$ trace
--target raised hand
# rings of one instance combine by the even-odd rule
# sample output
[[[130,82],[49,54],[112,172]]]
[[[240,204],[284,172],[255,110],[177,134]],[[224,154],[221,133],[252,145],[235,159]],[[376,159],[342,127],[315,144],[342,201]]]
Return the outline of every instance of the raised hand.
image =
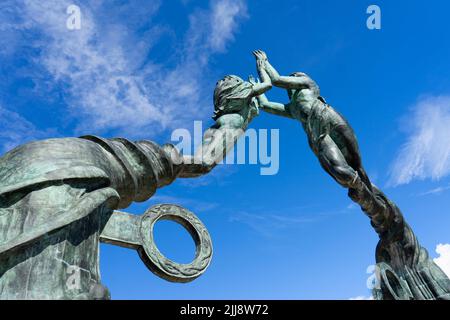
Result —
[[[257,50],[253,51],[253,53],[254,57],[255,56],[257,64],[257,70],[260,77],[264,80],[264,76],[263,74],[265,71],[265,65],[267,61],[267,56],[264,51],[260,50]]]
[[[266,91],[270,90],[272,86],[270,78],[265,70],[265,64],[267,57],[265,53],[261,50],[256,50],[252,52],[256,59],[257,63],[257,69],[259,77],[260,80],[261,78],[261,82],[257,82],[253,80],[249,80],[253,85],[251,96],[255,97],[266,92]]]
[[[253,54],[257,60],[262,60],[264,62],[268,60],[267,54],[263,51],[258,49],[258,50],[253,51]]]

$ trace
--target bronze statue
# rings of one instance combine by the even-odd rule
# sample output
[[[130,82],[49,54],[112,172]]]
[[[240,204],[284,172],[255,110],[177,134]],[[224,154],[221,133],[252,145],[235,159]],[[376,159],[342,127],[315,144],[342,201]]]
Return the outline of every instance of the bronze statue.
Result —
[[[206,228],[194,214],[176,205],[161,204],[151,208],[141,217],[116,210],[128,207],[131,203],[148,200],[159,188],[169,185],[177,178],[192,178],[207,174],[222,160],[260,110],[300,121],[308,138],[309,144],[324,169],[342,186],[348,189],[350,198],[358,203],[371,220],[372,225],[381,238],[375,252],[381,283],[373,294],[380,299],[450,299],[450,280],[428,256],[427,251],[421,247],[397,206],[386,197],[369,179],[363,167],[356,136],[346,120],[322,98],[318,85],[306,74],[298,72],[287,77],[279,75],[262,50],[254,51],[260,82],[251,78],[247,82],[236,76],[226,76],[216,84],[214,95],[214,124],[205,134],[202,144],[193,156],[183,155],[171,144],[160,146],[150,141],[131,141],[122,138],[108,139],[92,136],[35,141],[15,148],[0,158],[0,299],[110,299],[109,291],[101,284],[99,270],[99,242],[105,242],[137,250],[142,260],[153,273],[169,281],[182,282],[192,281],[206,271],[212,256],[212,243]],[[187,229],[195,240],[197,248],[194,262],[187,264],[179,264],[164,257],[155,246],[153,239],[153,226],[160,219],[176,220]],[[287,89],[290,103],[282,104],[268,101],[264,94],[273,86]]]
[[[212,253],[211,241],[205,227],[191,212],[177,206],[164,205],[151,208],[141,217],[114,210],[127,207],[134,201],[140,202],[148,199],[160,188],[170,184],[178,177],[187,178],[195,177],[208,173],[227,153],[258,111],[254,97],[267,91],[271,86],[268,76],[261,84],[253,85],[235,76],[228,76],[217,83],[214,98],[216,123],[206,132],[204,142],[194,157],[180,155],[172,144],[160,146],[150,141],[131,141],[122,138],[108,139],[92,136],[37,141],[17,147],[0,158],[0,299],[109,299],[109,292],[100,282],[98,254],[99,241],[136,249],[150,270],[169,281],[184,282],[191,281],[203,273],[209,264]],[[184,265],[177,264],[162,256],[155,246],[151,234],[154,222],[163,218],[178,221],[192,234],[197,246],[197,255],[192,263]],[[76,271],[79,279],[71,283]]]
[[[381,287],[373,289],[374,298],[382,299],[407,300],[411,299],[426,300],[433,300],[437,299],[450,300],[450,281],[443,271],[429,258],[426,249],[420,246],[416,237],[409,226],[405,221],[400,209],[392,202],[374,185],[370,181],[363,167],[356,137],[352,129],[345,119],[327,103],[320,93],[318,85],[305,73],[296,72],[288,76],[281,76],[269,62],[266,53],[260,50],[252,52],[256,58],[258,73],[264,76],[268,74],[273,85],[287,90],[290,101],[286,104],[271,102],[263,95],[258,96],[259,105],[260,109],[273,114],[295,119],[301,122],[308,139],[309,144],[324,170],[329,174],[342,186],[349,189],[349,197],[358,204],[371,220],[371,224],[379,235],[380,239],[376,250],[377,272]]]

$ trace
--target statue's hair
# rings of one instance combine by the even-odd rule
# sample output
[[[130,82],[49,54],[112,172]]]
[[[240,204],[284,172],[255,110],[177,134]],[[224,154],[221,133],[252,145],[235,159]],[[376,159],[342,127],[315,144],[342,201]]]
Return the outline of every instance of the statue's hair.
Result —
[[[237,76],[233,75],[227,75],[222,79],[217,82],[214,92],[214,112],[213,119],[216,120],[222,115],[230,113],[240,111],[244,105],[237,103],[231,103],[230,104],[231,100],[248,99],[252,91],[252,84],[244,80]]]

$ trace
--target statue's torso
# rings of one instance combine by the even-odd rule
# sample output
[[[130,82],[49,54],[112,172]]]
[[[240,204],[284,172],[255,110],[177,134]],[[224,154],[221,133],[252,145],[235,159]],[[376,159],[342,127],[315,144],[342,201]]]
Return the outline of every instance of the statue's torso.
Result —
[[[320,99],[312,90],[305,89],[295,91],[295,92],[289,105],[289,111],[292,116],[300,121],[308,137],[309,142],[315,153],[317,145],[320,139],[327,135],[332,135],[335,127],[342,125],[348,125],[345,119],[332,107]]]

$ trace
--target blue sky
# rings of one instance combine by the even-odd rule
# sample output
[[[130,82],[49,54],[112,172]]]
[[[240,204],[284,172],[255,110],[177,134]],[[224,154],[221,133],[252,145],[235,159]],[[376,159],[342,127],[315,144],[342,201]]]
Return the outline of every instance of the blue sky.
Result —
[[[3,0],[0,5],[0,149],[4,153],[17,145],[31,140],[87,134],[135,139],[151,139],[160,143],[170,142],[171,132],[178,127],[193,131],[193,121],[202,120],[205,127],[212,124],[212,94],[216,81],[228,73],[245,77],[255,73],[255,63],[250,51],[260,48],[266,51],[272,64],[284,75],[300,70],[309,74],[319,83],[323,97],[348,119],[357,134],[366,170],[371,178],[399,206],[421,242],[446,271],[450,272],[449,208],[450,204],[450,35],[447,16],[450,9],[449,1],[392,1],[310,0],[256,1],[234,0],[200,1],[188,0],[147,1]],[[196,213],[208,228],[214,242],[214,257],[211,265],[203,276],[188,284],[175,284],[159,279],[148,271],[134,251],[107,245],[101,247],[101,277],[116,299],[344,299],[369,296],[367,267],[373,264],[377,237],[363,213],[347,198],[346,193],[322,170],[307,144],[305,135],[297,122],[261,113],[251,125],[253,129],[280,129],[280,171],[274,176],[261,176],[259,165],[218,166],[209,176],[193,180],[180,180],[161,190],[148,202],[131,205],[127,212],[142,213],[151,205],[163,202],[180,204]],[[161,222],[157,227],[156,240],[163,253],[176,261],[188,262],[194,254],[194,244],[183,228],[169,222]],[[81,30],[66,30],[66,9],[71,3],[81,7]],[[372,4],[381,6],[382,30],[368,30],[366,8]],[[272,100],[284,102],[288,100],[284,90],[274,89],[267,94]]]

